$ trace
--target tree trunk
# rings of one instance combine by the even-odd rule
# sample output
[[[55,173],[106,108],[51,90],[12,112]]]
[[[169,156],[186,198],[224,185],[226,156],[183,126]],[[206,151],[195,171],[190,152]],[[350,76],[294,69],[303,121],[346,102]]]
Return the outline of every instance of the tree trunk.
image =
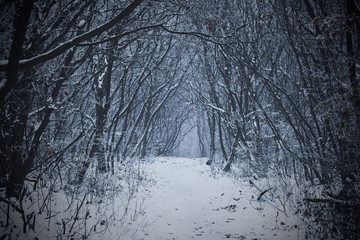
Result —
[[[21,57],[24,42],[31,13],[33,8],[34,0],[28,0],[24,1],[19,12],[19,16],[16,20],[15,27],[16,28],[14,33],[13,40],[11,47],[10,52],[7,68],[7,80],[5,83],[4,87],[0,88],[0,102],[5,100],[7,93],[16,85],[17,81],[19,66],[19,61]]]
[[[231,166],[233,163],[235,159],[237,147],[238,147],[240,138],[241,137],[241,133],[240,126],[237,126],[237,131],[233,142],[230,150],[230,154],[229,159],[226,165],[223,170],[227,172],[230,171]]]
[[[208,116],[208,123],[210,131],[210,152],[208,162],[207,160],[206,165],[211,165],[215,157],[216,150],[215,143],[215,114],[213,109],[211,109],[211,113]]]

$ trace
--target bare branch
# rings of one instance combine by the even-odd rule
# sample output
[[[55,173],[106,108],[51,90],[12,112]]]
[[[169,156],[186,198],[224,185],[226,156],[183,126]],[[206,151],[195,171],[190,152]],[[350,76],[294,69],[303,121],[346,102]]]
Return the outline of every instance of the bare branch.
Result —
[[[53,49],[46,52],[37,56],[33,57],[29,59],[24,59],[19,61],[19,69],[21,69],[34,66],[38,64],[43,63],[56,57],[62,54],[67,50],[73,47],[102,33],[108,30],[117,24],[126,17],[137,7],[145,0],[135,0],[119,14],[115,17],[106,23],[90,31],[73,38],[66,42],[61,44]],[[0,71],[6,71],[8,64],[8,60],[2,60],[0,63]]]

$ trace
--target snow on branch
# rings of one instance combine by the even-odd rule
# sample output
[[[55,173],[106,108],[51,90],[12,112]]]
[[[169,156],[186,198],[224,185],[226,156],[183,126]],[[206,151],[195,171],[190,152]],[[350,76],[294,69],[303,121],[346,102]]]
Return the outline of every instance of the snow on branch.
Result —
[[[214,109],[215,110],[225,113],[227,112],[223,109],[217,107],[211,104],[208,104],[206,105]]]
[[[114,26],[127,16],[137,7],[145,0],[135,0],[119,14],[109,21],[102,25],[92,30],[80,35],[65,42],[56,47],[55,48],[37,56],[28,59],[24,59],[19,61],[19,67],[20,69],[34,66],[38,64],[43,63],[56,57],[60,55],[69,49],[83,42],[104,32],[108,30]],[[8,63],[8,60],[2,60],[0,63],[0,71],[6,71]]]

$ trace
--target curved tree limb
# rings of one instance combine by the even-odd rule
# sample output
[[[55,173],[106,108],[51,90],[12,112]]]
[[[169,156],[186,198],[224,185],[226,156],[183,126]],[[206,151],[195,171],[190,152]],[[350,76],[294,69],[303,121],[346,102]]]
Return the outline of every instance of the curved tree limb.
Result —
[[[73,38],[46,52],[31,58],[27,59],[19,60],[20,54],[15,55],[11,52],[10,55],[9,60],[4,60],[0,61],[0,71],[11,71],[11,69],[15,69],[11,73],[12,78],[7,80],[4,87],[0,88],[1,98],[4,98],[7,93],[15,86],[17,78],[17,74],[18,70],[25,68],[34,66],[38,64],[43,63],[56,57],[62,54],[66,51],[75,46],[98,35],[99,35],[108,30],[117,24],[134,11],[144,0],[134,0],[132,3],[116,16],[112,19],[104,24],[96,28],[78,36]],[[22,46],[22,42],[16,46],[21,52]],[[27,24],[24,24],[25,29],[27,28]],[[16,38],[14,38],[14,46]]]

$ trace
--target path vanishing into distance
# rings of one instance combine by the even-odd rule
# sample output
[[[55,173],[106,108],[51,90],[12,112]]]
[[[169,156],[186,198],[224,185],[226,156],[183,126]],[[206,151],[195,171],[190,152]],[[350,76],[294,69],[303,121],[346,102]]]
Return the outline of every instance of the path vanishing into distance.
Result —
[[[265,202],[256,200],[259,191],[249,184],[249,178],[236,180],[227,173],[215,170],[205,165],[206,159],[174,158],[163,157],[144,163],[142,167],[152,180],[149,186],[141,188],[139,195],[144,198],[141,214],[130,224],[133,233],[136,228],[136,234],[131,237],[138,239],[238,239],[303,239],[297,217],[288,217]]]

